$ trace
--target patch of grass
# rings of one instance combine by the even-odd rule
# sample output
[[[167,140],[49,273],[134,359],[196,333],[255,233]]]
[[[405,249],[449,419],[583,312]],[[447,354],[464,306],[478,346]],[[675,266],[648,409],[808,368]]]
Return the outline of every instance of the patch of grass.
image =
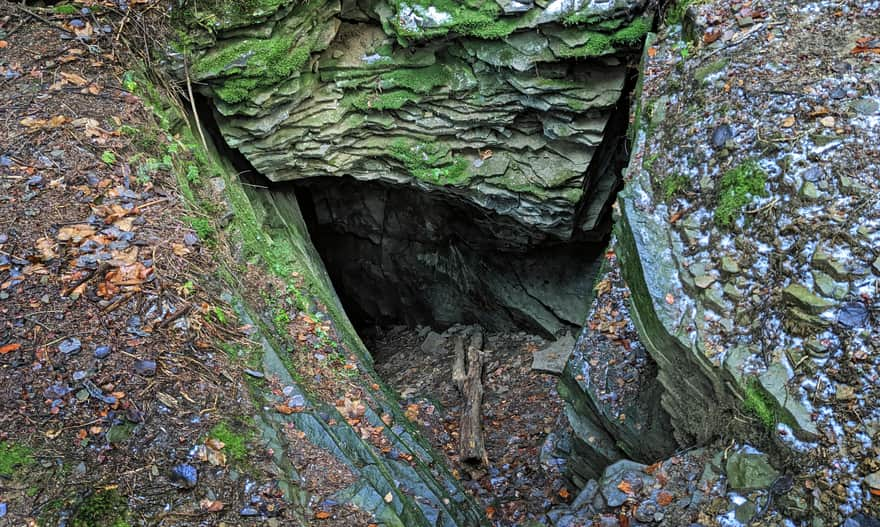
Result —
[[[234,461],[241,461],[247,457],[247,445],[250,434],[233,431],[227,423],[221,422],[214,426],[209,432],[208,436],[224,443],[224,452]]]
[[[468,163],[466,159],[452,155],[447,147],[436,143],[418,142],[410,142],[399,138],[393,142],[389,150],[390,156],[401,162],[414,177],[439,185],[452,185],[462,183],[468,179],[467,169]]]
[[[748,160],[740,165],[727,171],[721,178],[719,199],[714,214],[715,223],[720,227],[729,227],[754,196],[766,196],[765,186],[767,178],[766,172],[761,169],[756,160]]]
[[[126,498],[116,490],[112,490],[100,490],[91,495],[78,506],[69,524],[73,527],[130,527],[129,512]]]
[[[757,380],[752,379],[745,387],[745,398],[743,402],[743,408],[749,413],[755,417],[768,429],[773,429],[778,421],[778,415],[775,409],[775,405],[772,399],[760,386]]]
[[[109,165],[116,164],[117,158],[114,152],[108,150],[101,153],[101,160],[105,163]]]
[[[18,445],[8,441],[4,441],[0,443],[0,476],[7,477],[12,477],[18,469],[26,467],[34,463],[32,448],[22,445]]]

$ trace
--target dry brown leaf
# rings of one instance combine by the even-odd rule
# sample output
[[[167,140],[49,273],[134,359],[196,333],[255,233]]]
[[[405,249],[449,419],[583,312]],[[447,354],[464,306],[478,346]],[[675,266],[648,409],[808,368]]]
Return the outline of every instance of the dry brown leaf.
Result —
[[[796,120],[794,116],[787,116],[781,123],[781,127],[784,128],[789,128],[795,125]]]
[[[223,502],[218,500],[212,500],[205,498],[200,501],[200,508],[207,512],[218,512],[222,510],[225,506]]]
[[[57,234],[57,239],[60,241],[70,241],[74,243],[79,243],[84,239],[94,235],[96,231],[95,228],[87,224],[75,224],[68,226],[62,227]]]
[[[36,243],[36,247],[40,253],[41,260],[48,261],[59,256],[55,250],[56,243],[53,239],[46,237],[38,239]]]
[[[87,79],[78,74],[74,73],[61,72],[61,77],[66,81],[76,86],[83,86],[89,83]]]

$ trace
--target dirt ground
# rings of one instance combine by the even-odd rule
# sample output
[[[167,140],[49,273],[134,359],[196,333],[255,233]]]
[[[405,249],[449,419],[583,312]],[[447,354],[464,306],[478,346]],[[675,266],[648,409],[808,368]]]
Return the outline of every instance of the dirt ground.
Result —
[[[483,505],[494,526],[523,525],[527,520],[540,518],[552,505],[569,501],[575,491],[568,487],[557,465],[543,466],[540,459],[541,448],[548,434],[568,424],[562,414],[562,402],[556,390],[557,376],[531,370],[533,353],[550,343],[541,338],[521,332],[485,335],[484,366],[483,432],[490,465],[475,468],[459,461],[459,431],[463,400],[452,379],[454,356],[453,338],[443,338],[428,328],[408,328],[400,326],[390,328],[366,340],[377,359],[376,370],[401,396],[401,404],[421,427],[436,449],[446,455],[454,471],[469,492]]]
[[[184,209],[172,175],[191,161],[176,139],[162,131],[140,97],[134,95],[138,83],[128,71],[144,59],[128,40],[145,35],[136,28],[152,15],[163,22],[159,3],[129,2],[137,17],[97,2],[79,3],[74,12],[1,2],[0,7],[0,235],[0,525],[131,525],[198,525],[249,524],[248,506],[284,518],[270,458],[253,439],[253,425],[246,417],[252,404],[241,373],[244,365],[229,350],[250,345],[229,307],[219,300],[220,289],[214,271],[224,252],[211,238],[205,220]],[[195,470],[199,486],[184,492]]]

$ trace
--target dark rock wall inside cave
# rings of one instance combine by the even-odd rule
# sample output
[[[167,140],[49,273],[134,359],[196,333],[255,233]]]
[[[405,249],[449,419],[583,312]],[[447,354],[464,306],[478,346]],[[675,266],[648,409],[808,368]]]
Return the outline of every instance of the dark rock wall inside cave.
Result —
[[[295,190],[304,211],[314,243],[321,254],[350,316],[358,325],[421,324],[443,328],[456,323],[479,324],[491,330],[526,329],[547,335],[582,324],[604,241],[560,241],[505,218],[435,192],[345,178],[320,178],[296,185]]]

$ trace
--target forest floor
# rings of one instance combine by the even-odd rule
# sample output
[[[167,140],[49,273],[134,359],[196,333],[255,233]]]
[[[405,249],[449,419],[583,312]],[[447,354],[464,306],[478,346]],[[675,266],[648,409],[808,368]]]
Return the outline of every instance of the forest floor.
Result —
[[[253,428],[246,418],[254,408],[242,375],[244,366],[231,350],[249,344],[245,329],[237,325],[231,308],[219,300],[220,290],[213,273],[224,253],[212,238],[207,222],[185,208],[172,173],[184,166],[193,178],[197,169],[178,139],[162,131],[144,100],[134,94],[137,83],[129,70],[144,62],[125,38],[144,37],[128,14],[95,2],[41,9],[0,2],[0,241],[0,525],[52,524],[121,526],[148,521],[152,525],[222,524],[226,517],[235,525],[283,508],[266,452],[252,446]],[[162,15],[156,4],[132,1],[129,9]]]

